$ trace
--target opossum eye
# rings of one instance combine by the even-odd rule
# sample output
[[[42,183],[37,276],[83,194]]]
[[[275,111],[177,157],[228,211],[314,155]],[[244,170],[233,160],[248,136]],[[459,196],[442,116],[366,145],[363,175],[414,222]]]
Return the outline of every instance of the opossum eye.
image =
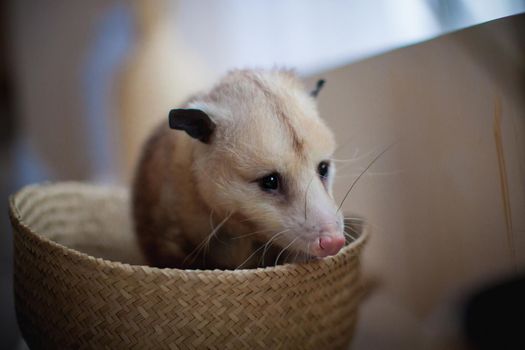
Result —
[[[317,170],[319,175],[323,180],[328,176],[329,168],[329,164],[327,161],[323,161],[319,163],[318,168]]]
[[[265,191],[275,191],[279,189],[280,183],[280,176],[279,174],[275,172],[263,177],[257,181],[261,189]]]

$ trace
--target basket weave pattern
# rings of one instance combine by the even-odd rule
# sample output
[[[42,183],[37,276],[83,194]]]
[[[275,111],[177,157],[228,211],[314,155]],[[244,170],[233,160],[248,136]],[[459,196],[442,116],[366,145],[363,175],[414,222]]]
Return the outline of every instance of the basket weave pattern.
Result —
[[[128,205],[127,196],[113,190],[87,185],[70,183],[27,187],[11,198],[10,212],[15,238],[15,296],[18,321],[27,343],[33,348],[157,349],[162,348],[259,349],[311,349],[344,348],[349,344],[357,318],[357,308],[360,300],[359,269],[359,255],[366,238],[365,234],[336,256],[305,264],[292,264],[262,269],[230,271],[197,271],[155,268],[127,264],[96,258],[66,247],[48,238],[69,241],[76,235],[106,234],[112,230],[122,229],[123,213]]]

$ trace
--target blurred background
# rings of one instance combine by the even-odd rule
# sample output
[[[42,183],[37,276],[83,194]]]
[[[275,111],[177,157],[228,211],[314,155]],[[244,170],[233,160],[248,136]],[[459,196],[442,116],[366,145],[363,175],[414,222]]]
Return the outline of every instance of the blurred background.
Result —
[[[522,272],[525,265],[525,78],[525,0],[349,0],[315,1],[107,0],[77,1],[55,0],[0,0],[0,208],[7,213],[7,196],[26,184],[45,181],[77,180],[120,185],[128,185],[138,151],[149,130],[191,94],[210,86],[231,68],[293,66],[312,88],[318,77],[328,79],[319,99],[321,113],[335,130],[340,147],[336,158],[348,160],[340,164],[335,196],[340,200],[351,182],[383,148],[395,139],[404,141],[381,159],[361,182],[343,208],[368,218],[374,233],[366,253],[365,270],[378,281],[378,287],[364,305],[353,349],[459,348],[463,345],[458,304],[463,296],[486,283]],[[8,349],[18,346],[20,337],[15,320],[12,291],[12,242],[7,215],[0,215],[1,245],[0,320],[0,347]]]

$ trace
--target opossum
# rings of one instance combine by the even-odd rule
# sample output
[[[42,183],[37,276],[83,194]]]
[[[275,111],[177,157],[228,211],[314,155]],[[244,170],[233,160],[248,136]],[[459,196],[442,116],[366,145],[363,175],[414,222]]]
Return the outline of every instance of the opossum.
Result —
[[[252,268],[324,257],[336,254],[345,244],[343,216],[334,200],[332,189],[336,166],[331,160],[336,145],[333,133],[319,115],[316,98],[323,83],[321,80],[312,92],[308,93],[295,73],[289,70],[275,69],[271,70],[235,70],[230,72],[208,91],[190,98],[182,107],[169,111],[169,123],[162,122],[145,143],[136,171],[132,187],[132,210],[136,235],[149,264],[154,266],[190,269],[225,269]]]

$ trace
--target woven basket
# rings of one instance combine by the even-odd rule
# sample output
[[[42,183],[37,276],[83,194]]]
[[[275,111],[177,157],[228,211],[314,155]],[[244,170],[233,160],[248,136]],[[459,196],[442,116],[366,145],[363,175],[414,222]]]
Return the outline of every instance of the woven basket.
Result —
[[[27,186],[10,199],[10,214],[14,232],[15,258],[15,296],[18,321],[24,337],[31,348],[164,349],[208,349],[338,349],[347,347],[352,337],[361,295],[359,279],[359,256],[366,238],[366,232],[362,232],[356,241],[342,250],[337,256],[303,264],[291,264],[261,269],[229,271],[210,271],[161,269],[112,261],[86,254],[90,249],[124,261],[132,260],[137,248],[132,243],[128,210],[128,198],[125,191],[76,183]],[[122,245],[116,237],[122,237]]]

